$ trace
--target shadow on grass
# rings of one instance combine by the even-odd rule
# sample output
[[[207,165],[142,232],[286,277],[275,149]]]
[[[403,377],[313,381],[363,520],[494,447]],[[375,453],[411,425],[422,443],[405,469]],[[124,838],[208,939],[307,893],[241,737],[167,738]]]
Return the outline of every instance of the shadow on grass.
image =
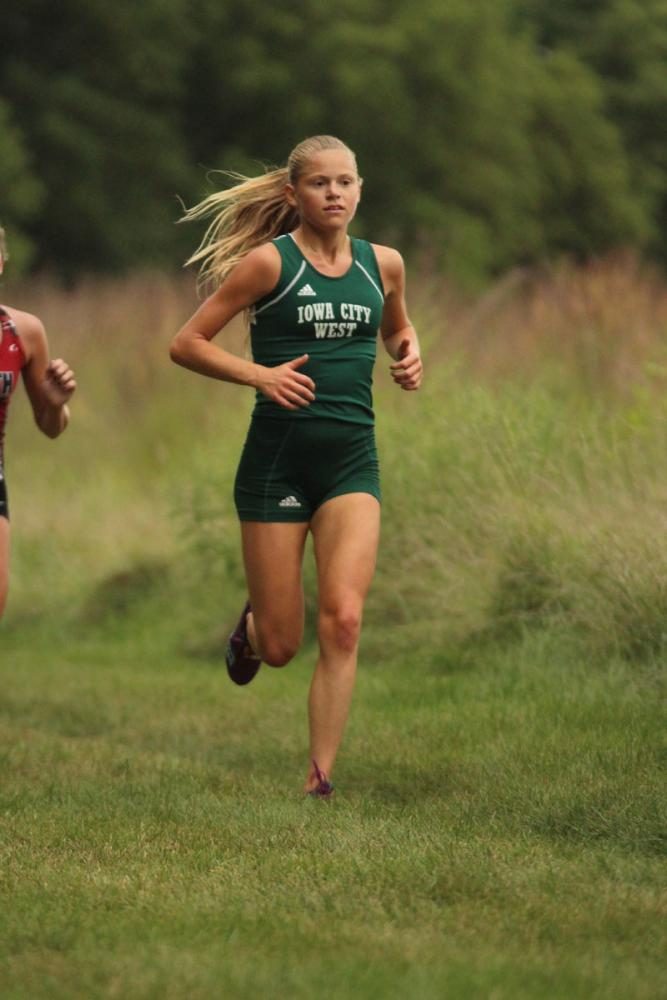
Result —
[[[147,602],[165,595],[169,582],[171,565],[165,561],[151,560],[139,562],[128,568],[113,574],[99,583],[92,591],[83,604],[79,617],[82,624],[103,625],[117,618],[125,618],[135,613]]]
[[[393,760],[383,765],[379,765],[370,772],[366,767],[362,770],[354,766],[346,768],[345,786],[341,785],[340,792],[344,795],[345,787],[349,787],[353,794],[367,801],[385,806],[407,807],[417,805],[423,805],[429,801],[440,802],[454,783],[449,767],[442,765],[427,769],[407,763],[397,763]]]
[[[664,857],[667,853],[667,832],[656,802],[652,797],[642,803],[636,796],[632,802],[618,802],[608,795],[588,796],[575,794],[570,801],[554,804],[540,815],[533,817],[527,825],[533,832],[550,840],[589,846],[598,843],[612,844],[633,854],[639,853],[649,857]]]

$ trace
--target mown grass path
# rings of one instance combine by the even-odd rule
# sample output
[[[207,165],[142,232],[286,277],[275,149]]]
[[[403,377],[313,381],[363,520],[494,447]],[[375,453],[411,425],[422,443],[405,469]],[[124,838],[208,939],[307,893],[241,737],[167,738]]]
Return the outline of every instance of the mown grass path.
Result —
[[[530,632],[512,645],[436,653],[397,637],[391,654],[378,658],[382,635],[368,631],[353,715],[336,776],[335,802],[305,801],[298,792],[305,763],[305,699],[311,666],[307,653],[284,672],[263,670],[250,689],[233,689],[216,660],[183,656],[155,619],[151,628],[86,631],[76,637],[4,627],[0,705],[1,796],[0,994],[5,998],[257,998],[533,998],[653,1000],[664,995],[665,922],[664,811],[660,779],[662,717],[656,668],[619,663],[591,667],[556,633]]]

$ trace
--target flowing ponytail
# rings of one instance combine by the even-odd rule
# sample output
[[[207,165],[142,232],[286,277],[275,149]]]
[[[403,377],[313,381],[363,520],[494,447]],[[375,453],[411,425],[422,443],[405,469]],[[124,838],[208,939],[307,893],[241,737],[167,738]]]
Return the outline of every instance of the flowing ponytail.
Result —
[[[297,210],[288,204],[285,195],[286,183],[294,185],[314,154],[327,149],[346,149],[355,161],[354,154],[345,143],[335,137],[326,135],[308,138],[299,144],[291,153],[286,167],[269,170],[259,177],[249,178],[236,172],[224,171],[222,175],[236,182],[232,187],[210,195],[197,205],[187,210],[181,221],[191,221],[214,216],[199,246],[185,264],[199,264],[199,280],[201,284],[217,287],[237,263],[251,250],[295,229],[300,221]]]
[[[182,221],[189,221],[214,216],[198,248],[186,262],[186,266],[192,264],[200,264],[199,278],[201,283],[218,286],[234,266],[251,250],[295,228],[298,223],[298,213],[285,199],[285,186],[288,180],[288,168],[278,168],[253,179],[234,172],[224,172],[225,176],[237,182],[233,187],[211,194],[199,204],[186,211]]]

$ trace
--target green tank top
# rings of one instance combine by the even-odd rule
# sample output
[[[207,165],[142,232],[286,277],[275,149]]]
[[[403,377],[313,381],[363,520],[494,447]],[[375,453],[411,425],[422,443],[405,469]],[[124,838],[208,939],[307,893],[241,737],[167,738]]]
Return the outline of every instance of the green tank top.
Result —
[[[373,425],[372,376],[384,300],[382,280],[373,248],[367,241],[351,239],[352,263],[347,272],[339,277],[324,276],[307,261],[291,235],[287,234],[272,241],[280,253],[282,264],[280,278],[274,289],[255,304],[251,313],[251,344],[254,362],[268,366],[277,366],[307,353],[310,359],[300,370],[315,381],[315,400],[308,406],[295,411],[288,410],[271,401],[258,391],[254,416],[294,419],[322,417],[369,425]]]

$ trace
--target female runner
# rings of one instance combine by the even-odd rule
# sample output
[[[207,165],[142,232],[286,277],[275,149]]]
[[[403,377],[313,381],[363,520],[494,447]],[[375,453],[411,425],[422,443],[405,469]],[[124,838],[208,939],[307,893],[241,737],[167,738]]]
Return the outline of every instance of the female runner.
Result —
[[[8,497],[4,471],[4,435],[10,399],[21,372],[38,428],[49,437],[55,438],[66,428],[69,418],[67,402],[76,388],[73,372],[62,359],[49,360],[48,344],[43,325],[37,317],[10,307],[0,305],[0,618],[4,611],[8,591],[10,534]],[[0,227],[0,275],[8,258],[4,230]]]
[[[203,375],[255,388],[257,401],[236,477],[235,492],[249,597],[227,648],[227,670],[237,685],[252,681],[262,661],[277,668],[288,663],[301,645],[304,623],[302,561],[307,533],[312,532],[318,583],[318,658],[309,692],[310,761],[303,791],[324,798],[334,790],[330,779],[351,703],[364,601],[374,572],[380,527],[380,493],[371,392],[378,329],[390,357],[393,380],[404,390],[418,390],[423,376],[418,341],[405,309],[403,261],[397,251],[347,236],[359,202],[362,183],[353,153],[341,140],[326,135],[303,140],[291,153],[286,167],[249,180],[234,174],[236,186],[213,195],[187,213],[188,220],[215,215],[203,242],[188,263],[201,262],[203,275],[219,286],[175,336],[170,351],[173,361]],[[211,343],[216,334],[243,310],[249,311],[253,361],[242,359]]]

